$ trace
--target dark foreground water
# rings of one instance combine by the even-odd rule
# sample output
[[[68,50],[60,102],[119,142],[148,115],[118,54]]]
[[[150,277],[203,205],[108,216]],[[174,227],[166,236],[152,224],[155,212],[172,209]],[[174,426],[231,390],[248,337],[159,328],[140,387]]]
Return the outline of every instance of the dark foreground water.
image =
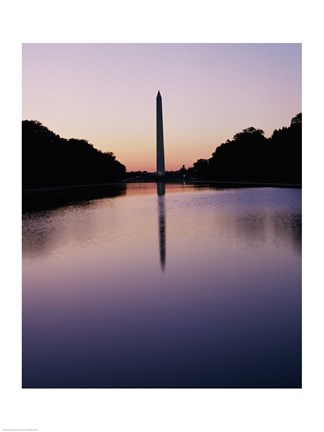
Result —
[[[301,189],[272,188],[230,189],[223,190],[200,187],[169,185],[144,184],[128,186],[119,196],[77,203],[51,210],[25,213],[23,219],[23,388],[164,387],[301,387]]]

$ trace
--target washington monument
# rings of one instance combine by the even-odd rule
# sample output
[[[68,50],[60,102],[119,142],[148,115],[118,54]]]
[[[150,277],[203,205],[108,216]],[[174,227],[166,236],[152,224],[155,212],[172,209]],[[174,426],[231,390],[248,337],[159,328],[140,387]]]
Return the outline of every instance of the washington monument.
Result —
[[[157,135],[156,141],[157,145],[157,153],[156,151],[157,159],[157,165],[156,167],[157,175],[161,176],[165,176],[165,172],[164,149],[163,126],[162,103],[162,99],[159,90],[156,99],[156,110],[157,120],[156,124],[157,128],[156,127]]]

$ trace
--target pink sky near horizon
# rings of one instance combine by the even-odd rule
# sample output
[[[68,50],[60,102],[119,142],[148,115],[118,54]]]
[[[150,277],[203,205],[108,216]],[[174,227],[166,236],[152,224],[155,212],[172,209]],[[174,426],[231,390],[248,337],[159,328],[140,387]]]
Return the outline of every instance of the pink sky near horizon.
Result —
[[[271,135],[274,129],[289,125],[292,117],[301,112],[301,44],[88,44],[44,44],[23,44],[23,82],[22,91],[23,119],[37,120],[54,132],[65,138],[85,139],[102,151],[112,151],[120,162],[126,165],[128,170],[142,170],[155,171],[156,128],[156,93],[160,90],[163,103],[164,137],[166,170],[177,170],[184,164],[189,168],[198,158],[210,158],[217,146],[229,139],[236,133],[250,126],[263,129],[267,137]]]

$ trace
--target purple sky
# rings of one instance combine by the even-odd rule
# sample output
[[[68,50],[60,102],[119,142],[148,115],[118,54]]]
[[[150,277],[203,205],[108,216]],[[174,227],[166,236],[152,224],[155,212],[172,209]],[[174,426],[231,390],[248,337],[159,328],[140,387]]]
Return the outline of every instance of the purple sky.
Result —
[[[217,146],[245,128],[252,126],[263,129],[267,137],[271,135],[274,129],[289,125],[292,117],[301,111],[301,44],[47,44],[23,44],[23,119],[38,120],[61,137],[86,139],[98,149],[114,152],[118,160],[126,165],[128,170],[155,170],[155,102],[157,91],[161,92],[163,104],[166,170],[178,169],[184,163],[188,168],[199,158],[209,158]]]

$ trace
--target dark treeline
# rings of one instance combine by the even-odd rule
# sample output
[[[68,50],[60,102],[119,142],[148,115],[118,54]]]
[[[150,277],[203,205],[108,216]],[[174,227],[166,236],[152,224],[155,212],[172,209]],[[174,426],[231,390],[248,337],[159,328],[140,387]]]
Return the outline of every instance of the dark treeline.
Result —
[[[30,121],[26,120],[22,122],[22,180],[23,188],[54,186],[77,185],[85,184],[104,183],[120,179],[124,177],[126,170],[125,166],[120,163],[111,152],[102,152],[94,148],[93,145],[82,139],[65,139],[54,133],[37,121]]]
[[[210,179],[224,181],[239,181],[301,184],[302,129],[302,114],[300,113],[293,118],[289,127],[284,127],[278,130],[275,130],[270,138],[265,138],[262,130],[250,127],[235,135],[232,140],[228,140],[217,148],[210,159],[199,159],[188,171],[189,176],[205,179]]]

